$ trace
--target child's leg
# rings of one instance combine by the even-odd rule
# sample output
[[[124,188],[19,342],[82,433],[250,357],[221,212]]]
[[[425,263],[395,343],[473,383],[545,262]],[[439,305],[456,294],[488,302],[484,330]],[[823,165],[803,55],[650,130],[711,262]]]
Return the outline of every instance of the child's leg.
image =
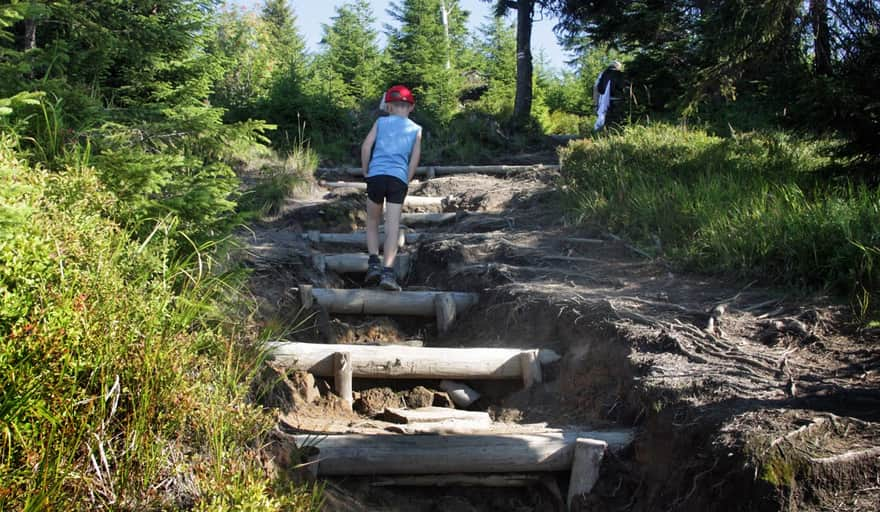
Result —
[[[367,199],[367,206],[366,231],[367,248],[370,255],[379,255],[379,225],[382,219],[383,205],[375,203],[371,199]],[[399,209],[398,211],[398,220],[399,218]]]
[[[383,261],[384,267],[393,267],[398,249],[398,240],[400,228],[400,221],[402,209],[402,204],[392,203],[386,203],[385,228],[385,239],[383,251]]]

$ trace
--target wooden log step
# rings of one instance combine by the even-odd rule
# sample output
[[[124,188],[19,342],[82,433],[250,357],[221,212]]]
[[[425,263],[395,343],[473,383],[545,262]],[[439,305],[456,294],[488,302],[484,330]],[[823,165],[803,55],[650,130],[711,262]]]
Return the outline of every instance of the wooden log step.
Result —
[[[521,379],[523,369],[521,355],[524,351],[517,349],[491,348],[456,348],[380,345],[317,344],[294,342],[270,342],[268,346],[270,353],[278,363],[296,370],[308,371],[317,376],[328,377],[334,375],[334,354],[340,352],[349,353],[353,378],[465,379]],[[558,360],[560,355],[549,349],[540,349],[538,359],[547,363]]]
[[[369,255],[365,253],[324,254],[320,253],[315,253],[312,257],[313,264],[317,270],[323,273],[329,270],[338,273],[365,273],[368,267]],[[398,277],[404,276],[408,275],[411,264],[411,259],[409,254],[403,253],[398,253],[395,263],[395,270]]]
[[[326,188],[332,189],[347,188],[351,188],[365,191],[367,187],[366,181],[330,181],[320,180],[319,185]],[[409,183],[409,187],[417,186],[421,184],[418,180],[414,180]]]
[[[377,487],[400,486],[435,487],[455,486],[472,487],[529,487],[542,483],[542,476],[538,474],[509,474],[487,475],[454,474],[446,475],[430,475],[408,476],[389,478],[371,482],[370,486]]]
[[[384,419],[391,422],[401,424],[441,422],[451,420],[466,421],[488,425],[492,423],[492,419],[488,413],[483,411],[469,411],[457,409],[452,409],[444,407],[424,407],[413,409],[393,408],[387,407],[384,412]]]
[[[312,243],[327,243],[351,245],[366,245],[366,233],[362,231],[351,233],[322,233],[318,231],[311,230],[301,235]],[[421,239],[421,233],[405,232],[402,228],[399,235],[398,247],[402,247],[406,244],[416,243]],[[385,232],[380,230],[380,245],[384,242],[382,236]]]
[[[429,316],[435,316],[438,305],[451,300],[455,306],[455,313],[460,314],[478,302],[479,294],[460,292],[432,291],[409,291],[393,292],[369,289],[340,289],[314,288],[308,285],[301,285],[299,289],[301,303],[308,308],[315,301],[329,312],[345,314],[383,314]]]
[[[425,175],[431,177],[438,175],[465,174],[470,173],[490,174],[507,175],[521,172],[536,171],[555,171],[559,169],[559,165],[555,165],[535,164],[537,165],[492,165],[476,166],[472,165],[466,166],[423,166],[416,169],[415,175]],[[364,173],[360,167],[343,167],[339,168],[317,168],[318,174],[339,173],[362,177]]]
[[[332,189],[355,189],[365,191],[367,187],[367,183],[360,181],[330,181],[320,180],[319,185],[325,188]]]
[[[628,430],[582,432],[574,431],[511,435],[376,435],[372,436],[356,434],[327,436],[318,443],[318,475],[364,475],[490,473],[567,471],[572,467],[577,439],[590,439],[605,442],[611,450],[617,450],[632,442],[632,433]],[[314,435],[293,436],[298,446],[314,442]]]

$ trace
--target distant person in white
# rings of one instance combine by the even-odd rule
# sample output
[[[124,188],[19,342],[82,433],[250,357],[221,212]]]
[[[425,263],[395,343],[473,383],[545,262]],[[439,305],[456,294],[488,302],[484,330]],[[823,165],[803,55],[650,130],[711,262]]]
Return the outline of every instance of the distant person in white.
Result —
[[[622,64],[615,60],[598,76],[593,88],[593,94],[594,104],[597,109],[597,119],[594,125],[594,132],[604,128],[607,114],[611,107],[612,91],[622,87]]]

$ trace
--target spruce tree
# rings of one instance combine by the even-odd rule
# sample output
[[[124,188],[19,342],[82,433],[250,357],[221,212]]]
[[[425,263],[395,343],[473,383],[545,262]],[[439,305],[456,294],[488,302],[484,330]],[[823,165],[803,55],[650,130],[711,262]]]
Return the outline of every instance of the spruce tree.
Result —
[[[480,99],[480,103],[487,112],[502,118],[508,118],[512,116],[516,85],[516,39],[515,28],[502,17],[493,17],[490,22],[481,26],[480,31],[483,39],[477,43],[480,71],[486,76],[488,87],[485,93]]]
[[[386,79],[388,83],[404,83],[415,90],[421,111],[427,111],[428,120],[446,124],[458,110],[458,97],[463,85],[462,73],[459,67],[458,56],[465,52],[465,45],[467,13],[459,8],[458,0],[405,0],[401,2],[392,2],[388,10],[389,15],[399,23],[398,27],[388,27],[388,51],[390,59],[389,72]]]
[[[265,0],[261,15],[261,17],[267,24],[274,43],[278,45],[278,50],[292,51],[299,53],[303,51],[305,46],[296,28],[296,16],[288,1],[289,0]]]
[[[331,79],[339,80],[341,89],[334,91],[335,100],[340,100],[348,107],[352,107],[359,102],[368,99],[378,101],[381,89],[382,59],[377,40],[378,33],[373,27],[376,21],[368,2],[364,0],[358,0],[337,8],[330,25],[323,25],[323,36],[321,43],[325,50],[323,57],[323,67],[332,72]]]

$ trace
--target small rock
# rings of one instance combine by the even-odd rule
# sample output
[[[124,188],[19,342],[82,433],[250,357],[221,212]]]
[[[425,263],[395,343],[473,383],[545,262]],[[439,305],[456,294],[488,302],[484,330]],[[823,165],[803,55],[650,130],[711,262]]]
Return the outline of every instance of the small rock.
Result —
[[[370,417],[376,416],[384,412],[387,407],[400,408],[405,406],[402,398],[389,388],[371,388],[361,392],[354,402],[353,407],[354,411]]]
[[[300,371],[295,372],[288,376],[283,368],[277,368],[267,364],[260,377],[255,392],[261,397],[260,402],[267,407],[277,407],[286,413],[299,406],[315,403],[320,397],[313,375],[308,372]]]
[[[306,403],[311,404],[316,402],[320,398],[320,394],[316,386],[315,378],[311,373],[303,371],[297,371],[290,377],[290,381],[293,385],[296,392],[294,399],[295,403],[300,400]]]
[[[407,392],[402,393],[406,406],[412,409],[433,406],[435,393],[432,391],[422,386],[418,386]]]

